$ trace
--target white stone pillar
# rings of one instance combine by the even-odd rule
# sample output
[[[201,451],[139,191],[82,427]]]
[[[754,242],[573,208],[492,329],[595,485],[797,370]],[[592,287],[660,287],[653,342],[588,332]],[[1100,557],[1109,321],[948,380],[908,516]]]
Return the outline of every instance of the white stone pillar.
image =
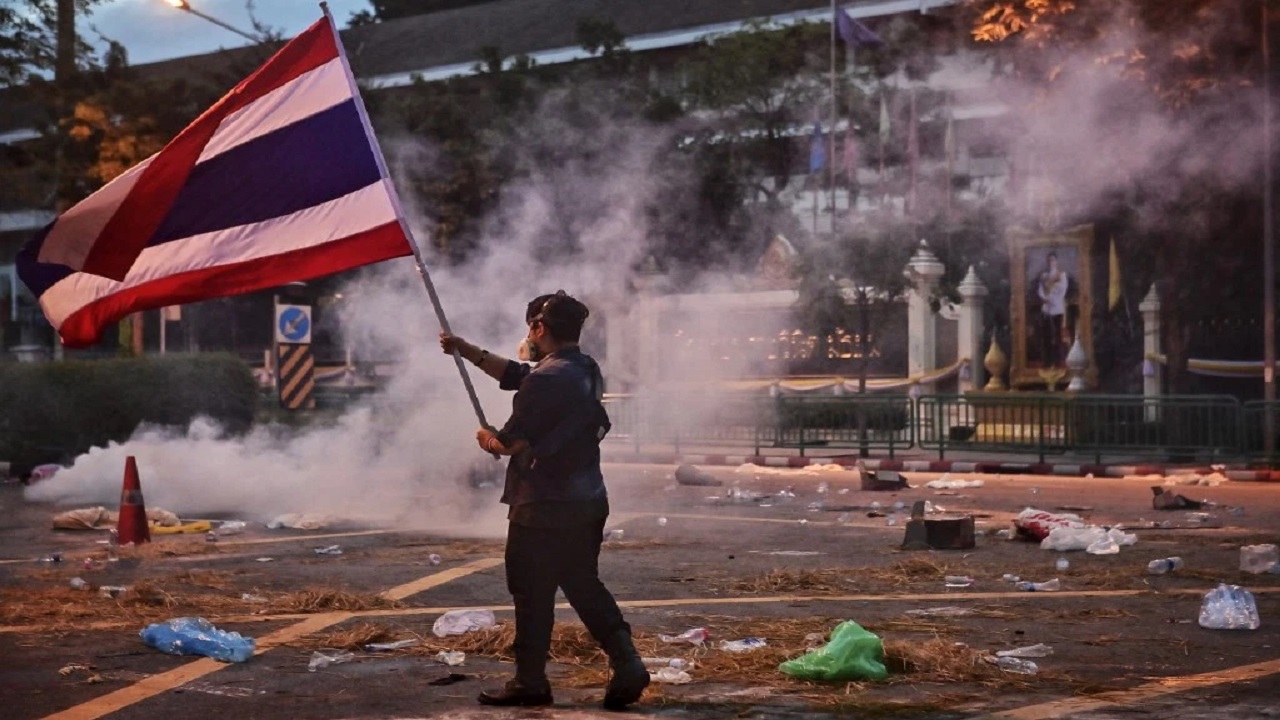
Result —
[[[984,350],[982,344],[984,332],[984,299],[990,292],[977,276],[974,268],[971,264],[966,275],[958,287],[961,301],[957,332],[957,357],[963,359],[967,358],[969,366],[968,379],[962,373],[958,388],[962,394],[981,388],[984,380],[983,373]]]
[[[1160,314],[1161,304],[1155,284],[1153,283],[1147,295],[1138,306],[1143,318],[1143,361],[1142,366],[1144,399],[1161,396],[1163,368],[1162,364],[1152,358],[1161,354],[1161,327]],[[1147,408],[1147,420],[1153,423],[1156,419],[1156,408],[1152,406]]]
[[[926,241],[921,240],[920,245],[904,272],[911,285],[908,297],[908,376],[918,376],[937,368],[936,349],[937,343],[936,316],[931,307],[931,302],[940,279],[946,269],[928,247]],[[926,393],[932,392],[934,388],[930,385],[923,388]]]

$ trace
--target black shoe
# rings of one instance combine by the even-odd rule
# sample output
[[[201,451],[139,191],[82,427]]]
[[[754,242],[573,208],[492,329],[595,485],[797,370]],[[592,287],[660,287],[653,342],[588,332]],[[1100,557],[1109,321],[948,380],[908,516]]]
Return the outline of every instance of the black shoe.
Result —
[[[623,710],[638,701],[651,681],[650,674],[635,649],[629,631],[620,631],[610,638],[604,647],[610,658],[612,673],[603,702],[604,709],[614,711]]]
[[[510,680],[500,689],[482,691],[478,697],[478,702],[483,705],[496,706],[511,706],[528,707],[552,705],[554,701],[549,683],[527,685],[518,680]]]

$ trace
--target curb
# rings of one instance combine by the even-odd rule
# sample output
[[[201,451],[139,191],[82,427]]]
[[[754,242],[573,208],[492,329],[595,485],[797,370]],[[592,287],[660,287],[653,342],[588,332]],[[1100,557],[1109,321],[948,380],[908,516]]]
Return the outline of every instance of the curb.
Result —
[[[995,461],[925,460],[895,460],[869,459],[864,462],[866,469],[876,471],[885,470],[905,472],[952,472],[969,474],[1050,475],[1078,477],[1089,475],[1097,477],[1120,478],[1138,475],[1162,475],[1209,474],[1216,471],[1212,468],[1163,465],[1126,465],[1043,463],[1023,463]],[[850,468],[855,467],[858,459],[845,456],[824,459],[801,456],[766,456],[711,454],[687,455],[675,453],[632,453],[628,454],[606,454],[603,460],[608,463],[627,464],[686,464],[716,466],[738,466],[746,464],[797,469],[815,465],[839,465]],[[1280,482],[1280,470],[1225,469],[1220,472],[1229,480],[1247,482]]]

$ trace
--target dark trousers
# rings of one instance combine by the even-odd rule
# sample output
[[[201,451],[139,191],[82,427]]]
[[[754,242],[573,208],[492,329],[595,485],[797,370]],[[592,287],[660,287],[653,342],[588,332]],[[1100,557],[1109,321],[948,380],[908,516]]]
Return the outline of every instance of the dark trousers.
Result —
[[[605,646],[618,631],[630,631],[614,598],[598,577],[598,561],[605,521],[552,528],[531,527],[514,523],[509,524],[505,555],[507,583],[514,600],[516,628],[514,648],[518,679],[528,683],[545,683],[545,666],[550,648],[557,588],[563,589],[566,598],[597,642]]]

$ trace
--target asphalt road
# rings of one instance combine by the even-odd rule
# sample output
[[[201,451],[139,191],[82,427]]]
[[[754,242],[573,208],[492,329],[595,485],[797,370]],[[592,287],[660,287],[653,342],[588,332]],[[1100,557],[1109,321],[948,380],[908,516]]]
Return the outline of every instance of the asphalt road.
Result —
[[[1207,517],[1152,510],[1150,488],[1158,480],[981,476],[984,487],[938,492],[918,486],[937,476],[908,474],[915,488],[891,494],[860,491],[852,473],[713,469],[722,487],[677,486],[670,466],[608,466],[615,527],[625,534],[605,544],[601,573],[624,606],[644,652],[694,659],[691,684],[657,686],[633,714],[678,718],[885,716],[924,718],[1260,718],[1280,716],[1280,575],[1240,573],[1239,546],[1279,540],[1280,486],[1241,483],[1170,488],[1191,498],[1217,501]],[[435,660],[437,647],[462,647],[431,635],[432,623],[448,608],[493,608],[500,625],[511,620],[501,563],[500,512],[492,489],[473,490],[476,514],[437,532],[341,522],[318,531],[269,530],[259,525],[210,545],[202,536],[158,536],[150,547],[126,551],[120,563],[82,563],[105,558],[102,532],[52,531],[48,519],[60,508],[26,502],[18,485],[0,486],[0,715],[6,718],[581,718],[618,717],[598,709],[604,663],[562,636],[552,671],[558,704],[551,709],[506,711],[476,707],[474,694],[510,673],[499,642],[483,653],[470,646],[464,666],[449,667]],[[776,671],[777,661],[804,653],[806,634],[823,633],[851,618],[883,638],[891,672],[887,681],[831,684],[798,682]],[[1028,504],[1049,511],[1071,506],[1091,523],[1126,526],[1139,541],[1111,556],[1048,552],[1031,543],[996,539],[995,533]],[[166,655],[142,644],[137,632],[151,621],[194,614],[257,639],[259,652],[245,664]],[[927,500],[951,513],[973,514],[980,534],[973,550],[902,551],[904,516],[893,517],[893,503]],[[1253,631],[1207,631],[1196,623],[1203,594],[1219,582],[1238,583],[1254,591],[1263,626]],[[1035,675],[1006,674],[980,659],[994,652],[1037,644],[1053,647]],[[712,632],[709,648],[667,645],[655,637],[701,626]],[[333,645],[354,648],[352,660],[308,672],[313,652]],[[765,637],[769,649],[732,657],[716,643],[748,636]],[[420,639],[419,647],[393,652],[367,652],[358,638]],[[1062,591],[1025,593],[1000,578],[1007,574],[1040,581],[1058,577]],[[69,587],[72,578],[132,588],[116,599]],[[1169,575],[1147,575],[1147,561],[1173,555],[1184,557],[1185,568]],[[735,485],[769,497],[737,502],[724,496]],[[947,574],[973,577],[969,587],[947,587]],[[336,544],[342,555],[317,555],[313,549]],[[570,609],[558,616],[569,629],[577,622]],[[40,561],[57,549],[62,563]]]

